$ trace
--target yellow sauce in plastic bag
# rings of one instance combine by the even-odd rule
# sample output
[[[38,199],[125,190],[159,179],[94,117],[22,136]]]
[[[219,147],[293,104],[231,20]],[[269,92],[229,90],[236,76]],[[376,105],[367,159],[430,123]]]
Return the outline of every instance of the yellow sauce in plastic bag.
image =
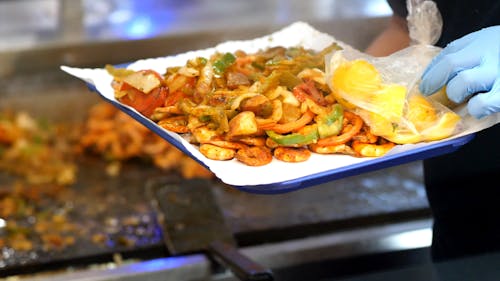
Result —
[[[359,114],[370,127],[373,134],[384,137],[391,141],[401,144],[415,143],[425,141],[440,140],[451,136],[455,132],[461,117],[448,108],[425,97],[417,91],[409,92],[405,86],[394,84],[385,83],[377,69],[367,61],[361,59],[349,61],[334,55],[331,64],[332,71],[329,85],[339,103]]]

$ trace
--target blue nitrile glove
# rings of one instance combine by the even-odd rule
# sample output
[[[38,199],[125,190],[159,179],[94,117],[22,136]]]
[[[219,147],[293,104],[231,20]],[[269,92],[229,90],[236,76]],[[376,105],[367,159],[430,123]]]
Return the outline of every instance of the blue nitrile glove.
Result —
[[[460,103],[472,95],[477,94],[468,101],[468,110],[471,115],[478,118],[500,111],[500,26],[493,26],[469,34],[448,44],[432,61],[424,72],[420,86],[420,91],[425,95],[429,95],[435,92],[445,85],[448,98],[456,103]]]

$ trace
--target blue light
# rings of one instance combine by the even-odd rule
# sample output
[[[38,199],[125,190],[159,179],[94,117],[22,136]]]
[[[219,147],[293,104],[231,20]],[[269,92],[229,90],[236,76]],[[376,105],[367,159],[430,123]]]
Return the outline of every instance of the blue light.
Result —
[[[158,11],[149,11],[138,13],[122,13],[113,18],[115,22],[111,22],[113,27],[120,36],[130,39],[142,39],[156,36],[170,29],[172,25],[176,21],[176,17],[170,10],[160,10]]]
[[[192,255],[190,256],[172,257],[164,258],[160,258],[148,261],[138,263],[127,266],[126,270],[130,272],[152,272],[162,270],[167,270],[175,268],[179,268],[190,264],[199,263],[204,261],[203,255]]]
[[[152,21],[150,17],[142,15],[138,15],[125,25],[125,36],[132,39],[140,39],[149,37],[154,34],[155,29]]]

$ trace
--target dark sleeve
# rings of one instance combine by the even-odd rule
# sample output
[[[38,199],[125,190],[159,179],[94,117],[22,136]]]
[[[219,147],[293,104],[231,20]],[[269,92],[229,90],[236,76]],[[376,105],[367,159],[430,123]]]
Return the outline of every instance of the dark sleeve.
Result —
[[[407,9],[406,2],[405,0],[387,0],[388,3],[391,8],[395,14],[403,18],[406,18],[408,13]]]

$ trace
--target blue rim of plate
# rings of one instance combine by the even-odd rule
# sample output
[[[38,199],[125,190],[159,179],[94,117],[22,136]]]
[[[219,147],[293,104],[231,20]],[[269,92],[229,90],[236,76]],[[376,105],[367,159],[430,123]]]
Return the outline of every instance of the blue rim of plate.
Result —
[[[381,169],[404,164],[414,161],[422,160],[453,152],[474,138],[475,134],[470,134],[445,141],[439,142],[407,151],[393,154],[338,168],[294,179],[286,181],[259,185],[229,185],[239,190],[250,193],[261,194],[276,194],[285,193],[317,185],[331,181]],[[210,170],[208,166],[199,159],[193,155],[178,141],[166,133],[166,131],[156,126],[154,126],[143,116],[139,113],[130,109],[116,101],[108,99],[101,94],[93,84],[87,82],[87,87],[92,91],[98,93],[102,98],[133,118],[154,132],[187,155],[205,167]]]
[[[318,173],[287,181],[263,185],[245,186],[235,186],[240,190],[252,193],[265,194],[273,194],[284,193],[301,189],[344,178],[399,165],[415,161],[422,160],[453,152],[473,139],[476,134],[469,134],[464,136],[418,148],[413,149],[409,151],[393,154],[342,167]]]

